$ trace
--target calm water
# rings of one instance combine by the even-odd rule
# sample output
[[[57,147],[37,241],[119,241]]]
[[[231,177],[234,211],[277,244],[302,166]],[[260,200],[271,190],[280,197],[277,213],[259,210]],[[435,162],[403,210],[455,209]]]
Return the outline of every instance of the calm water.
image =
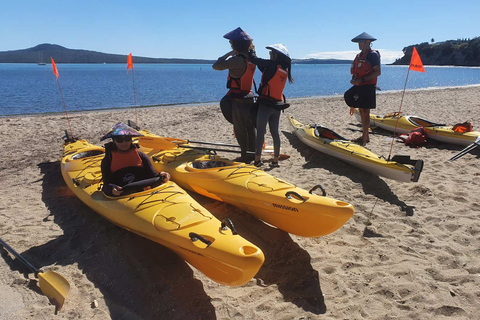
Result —
[[[227,91],[225,87],[227,75],[226,71],[221,72],[213,70],[210,65],[158,64],[138,64],[134,66],[137,106],[212,102],[219,101]],[[60,75],[59,80],[68,111],[130,107],[134,106],[133,88],[131,74],[126,74],[126,64],[59,64],[57,67]],[[63,107],[57,84],[50,65],[40,66],[33,64],[0,64],[0,116],[36,113],[63,112]],[[350,65],[294,65],[291,70],[296,81],[293,85],[287,84],[285,91],[286,98],[317,96],[340,95],[348,89],[350,77],[349,73]],[[480,68],[448,67],[426,67],[426,73],[410,72],[407,89],[471,85],[480,83]],[[403,90],[408,66],[382,66],[382,73],[378,84],[382,90]],[[255,80],[259,85],[261,74],[257,70]]]

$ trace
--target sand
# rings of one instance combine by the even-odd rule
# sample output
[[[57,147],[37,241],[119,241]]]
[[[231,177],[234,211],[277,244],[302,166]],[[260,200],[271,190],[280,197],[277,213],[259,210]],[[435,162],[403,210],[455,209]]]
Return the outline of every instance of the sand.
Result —
[[[80,202],[66,186],[60,172],[63,130],[69,127],[64,114],[0,118],[1,147],[0,170],[0,236],[36,267],[54,270],[69,280],[71,291],[62,310],[55,314],[55,308],[41,292],[32,273],[4,250],[0,248],[0,319],[357,319],[477,319],[480,308],[480,201],[478,195],[480,182],[479,149],[454,162],[448,162],[462,147],[433,142],[418,149],[394,142],[393,154],[408,154],[414,159],[424,159],[425,167],[418,183],[403,183],[378,177],[318,152],[301,143],[291,132],[287,113],[305,123],[320,123],[349,138],[358,138],[360,125],[349,113],[342,97],[292,99],[292,105],[281,117],[282,152],[292,155],[269,173],[306,189],[321,183],[330,197],[355,205],[355,214],[341,229],[325,237],[303,238],[288,234],[263,223],[238,208],[193,194],[194,198],[219,218],[230,217],[242,236],[259,246],[267,259],[258,274],[246,285],[239,287],[222,286],[205,277],[168,249],[113,225]],[[224,120],[217,105],[136,109],[140,126],[160,135],[196,140],[235,143],[231,125]],[[476,130],[480,129],[480,86],[406,92],[402,110],[406,113],[449,124],[471,120]],[[135,120],[134,110],[69,113],[74,134],[100,145],[99,137],[118,121]],[[379,93],[375,113],[381,115],[398,110],[402,92]],[[368,148],[379,154],[387,156],[390,148],[389,133],[375,129]],[[234,159],[236,154],[222,153],[226,157]],[[272,138],[267,133],[267,146]]]

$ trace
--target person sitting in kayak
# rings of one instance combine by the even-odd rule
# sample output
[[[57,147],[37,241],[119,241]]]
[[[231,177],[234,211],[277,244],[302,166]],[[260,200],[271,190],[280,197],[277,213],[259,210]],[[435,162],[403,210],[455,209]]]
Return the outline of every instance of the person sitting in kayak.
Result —
[[[103,186],[102,191],[109,196],[119,196],[125,193],[122,187],[128,184],[160,176],[160,184],[170,180],[170,174],[166,172],[162,172],[159,174],[155,171],[151,162],[147,155],[137,150],[137,146],[132,143],[132,137],[137,136],[144,136],[134,129],[122,123],[116,123],[111,130],[100,139],[102,141],[108,138],[114,139],[105,145],[105,156],[101,164],[101,169],[103,180]],[[130,190],[134,192],[143,190],[142,189]]]

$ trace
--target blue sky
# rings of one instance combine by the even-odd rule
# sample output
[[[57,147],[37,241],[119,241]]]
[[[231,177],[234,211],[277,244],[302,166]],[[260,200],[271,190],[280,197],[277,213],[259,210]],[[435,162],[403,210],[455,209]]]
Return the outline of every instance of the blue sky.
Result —
[[[222,36],[227,32],[239,26],[253,36],[259,57],[269,57],[264,46],[275,43],[285,43],[293,58],[340,58],[353,59],[359,48],[349,40],[365,30],[378,39],[374,44],[374,48],[380,50],[383,64],[402,56],[401,50],[408,45],[429,41],[433,38],[436,42],[460,38],[472,38],[480,35],[480,0],[452,1],[340,1],[287,0],[255,1],[209,1],[179,0],[175,1],[71,0],[44,1],[20,0],[15,1],[2,1],[2,22],[0,26],[0,51],[23,49],[43,43],[51,43],[74,49],[84,49],[112,53],[161,58],[190,58],[215,59],[229,50],[229,43]]]

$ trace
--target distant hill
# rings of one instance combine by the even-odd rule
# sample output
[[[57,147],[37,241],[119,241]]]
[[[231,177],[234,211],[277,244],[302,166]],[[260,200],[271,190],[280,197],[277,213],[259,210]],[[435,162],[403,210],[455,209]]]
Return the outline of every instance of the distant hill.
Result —
[[[70,49],[54,44],[41,44],[34,47],[26,49],[0,52],[0,63],[37,63],[41,62],[50,63],[50,57],[53,57],[56,63],[126,63],[127,59],[127,55],[114,54],[110,54],[93,51],[76,49]],[[216,60],[191,59],[171,58],[154,58],[133,56],[133,63],[174,63],[197,64],[213,64]],[[293,59],[291,63],[298,64],[349,64],[353,61],[347,60],[325,59]]]
[[[414,46],[416,48],[424,65],[433,65],[472,66],[480,66],[480,36],[472,39],[452,40],[436,43],[429,43],[425,42],[420,44],[413,45],[403,48],[404,56],[391,64],[395,65],[409,65]]]
[[[43,62],[49,63],[52,56],[56,63],[127,63],[127,55],[114,54],[110,54],[86,50],[70,49],[54,44],[41,44],[34,47],[22,50],[6,51],[0,52],[0,63],[39,63],[43,56]],[[200,64],[213,64],[214,60],[191,59],[169,58],[153,58],[133,56],[133,63],[177,63]]]

